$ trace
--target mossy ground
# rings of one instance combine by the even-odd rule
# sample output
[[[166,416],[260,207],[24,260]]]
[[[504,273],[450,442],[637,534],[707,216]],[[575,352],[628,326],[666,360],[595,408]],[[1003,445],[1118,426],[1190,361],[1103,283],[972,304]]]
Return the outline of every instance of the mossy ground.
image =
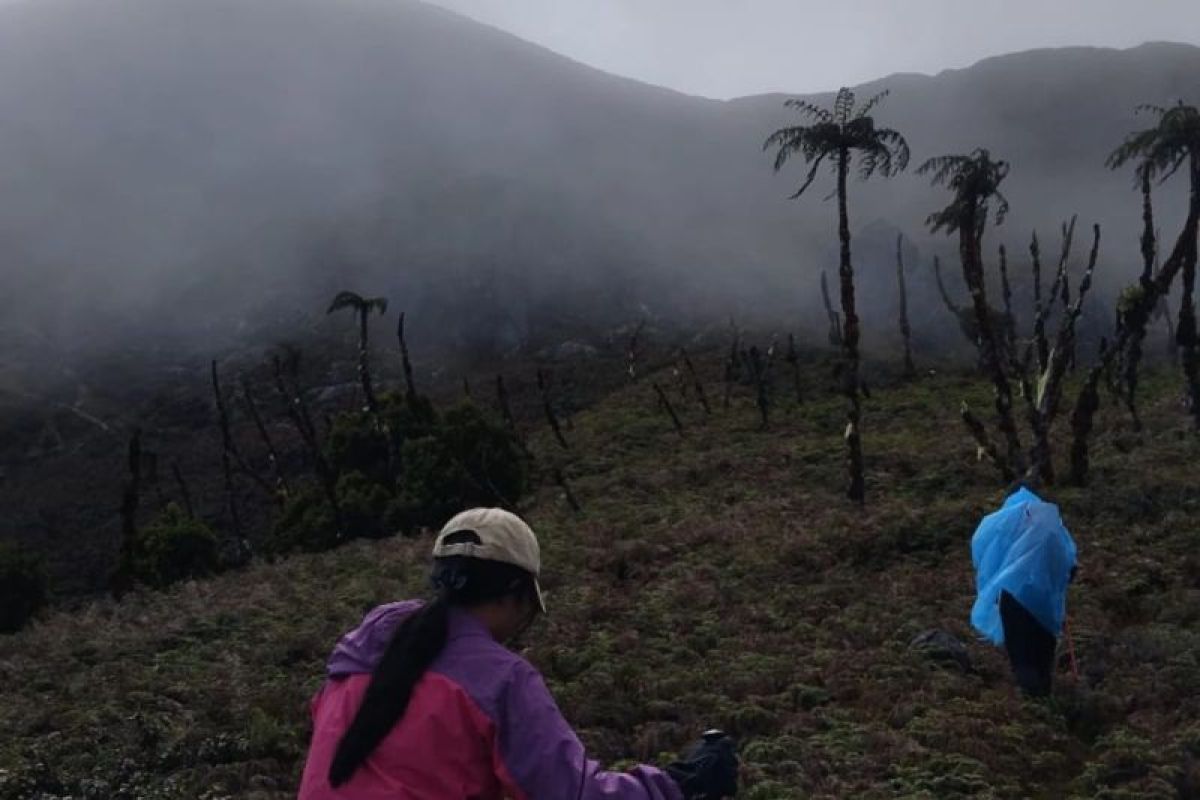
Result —
[[[1200,797],[1200,482],[1192,471],[1200,446],[1180,406],[1177,373],[1158,373],[1144,383],[1146,431],[1136,434],[1109,403],[1098,422],[1092,486],[1050,490],[1079,546],[1081,569],[1068,604],[1081,678],[1061,667],[1053,698],[1034,703],[1014,691],[1002,653],[975,640],[967,621],[974,594],[968,541],[979,518],[1002,499],[1002,488],[957,419],[960,400],[968,399],[981,418],[989,410],[989,390],[973,376],[949,374],[875,387],[864,421],[869,500],[861,510],[843,500],[842,400],[830,392],[824,367],[806,371],[809,401],[797,407],[781,371],[770,429],[761,431],[750,393],[739,389],[730,410],[721,410],[716,360],[704,363],[715,413],[708,417],[660,374],[687,429],[677,436],[645,378],[574,417],[568,452],[539,430],[531,444],[542,460],[563,465],[584,510],[576,515],[552,486],[532,498],[526,513],[543,539],[551,613],[529,637],[527,651],[595,756],[614,764],[667,758],[711,725],[728,729],[740,740],[746,798],[837,797],[890,798]],[[0,797],[293,797],[307,740],[306,707],[331,644],[373,604],[422,593],[429,540],[394,538],[263,564],[205,581],[50,615],[0,647]],[[968,673],[929,660],[907,648],[914,634],[937,626],[966,640],[976,669]]]

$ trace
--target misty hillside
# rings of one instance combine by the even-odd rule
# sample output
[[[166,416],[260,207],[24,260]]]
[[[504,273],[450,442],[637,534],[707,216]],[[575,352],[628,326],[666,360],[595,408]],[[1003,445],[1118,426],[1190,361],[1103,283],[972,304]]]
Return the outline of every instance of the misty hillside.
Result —
[[[736,391],[731,410],[705,415],[694,398],[676,404],[688,433],[679,437],[643,382],[622,388],[577,417],[568,455],[543,426],[529,441],[540,458],[569,460],[582,513],[573,513],[556,487],[544,486],[522,510],[541,537],[551,612],[532,629],[527,651],[594,756],[619,767],[630,760],[664,762],[707,726],[728,729],[740,743],[743,800],[864,798],[868,800],[1187,799],[1200,793],[1200,557],[1194,543],[1200,500],[1193,474],[1197,447],[1177,406],[1178,372],[1146,374],[1145,433],[1130,433],[1119,407],[1105,408],[1097,442],[1095,488],[1057,487],[1052,495],[1080,547],[1081,570],[1068,600],[1079,675],[1062,658],[1052,699],[1024,701],[1013,686],[1003,651],[976,639],[967,619],[975,596],[970,554],[971,531],[1002,497],[989,465],[978,462],[957,417],[960,398],[985,407],[991,388],[968,373],[884,386],[868,407],[870,502],[864,510],[844,502],[838,432],[845,402],[833,392],[812,393],[803,407],[780,399],[770,432],[759,431],[752,391]],[[294,799],[308,742],[307,702],[318,686],[329,647],[374,604],[424,594],[430,537],[396,537],[248,567],[219,577],[49,613],[26,630],[0,640],[0,800],[43,798]],[[963,649],[916,651],[909,642],[931,628],[951,632]],[[697,362],[714,396],[719,390],[721,355]],[[805,385],[822,385],[827,368],[805,365]]]
[[[437,8],[406,0],[263,0],[251,4],[226,0],[20,0],[0,6],[0,320],[0,348],[45,354],[119,342],[164,343],[179,335],[211,352],[236,336],[266,338],[296,325],[335,290],[351,286],[383,294],[410,311],[417,334],[436,334],[452,345],[481,340],[502,349],[518,344],[543,320],[613,323],[643,312],[723,318],[727,313],[811,316],[816,274],[832,260],[833,204],[823,203],[824,185],[797,203],[786,200],[800,172],[775,177],[760,142],[788,117],[778,96],[721,102],[695,98],[605,74]],[[1071,212],[1105,225],[1106,256],[1135,255],[1138,203],[1127,176],[1107,173],[1102,159],[1136,122],[1134,105],[1194,96],[1200,48],[1161,44],[1124,51],[1085,49],[1023,53],[932,76],[898,75],[863,88],[892,90],[878,118],[908,135],[915,161],[984,144],[1015,164],[1005,188],[1014,208],[1003,235],[1021,253],[1034,223],[1050,235]],[[902,229],[928,253],[921,221],[942,198],[911,173],[897,181],[852,186],[852,224]],[[891,250],[859,250],[866,310],[891,307]],[[1179,211],[1164,203],[1159,218],[1169,231]]]

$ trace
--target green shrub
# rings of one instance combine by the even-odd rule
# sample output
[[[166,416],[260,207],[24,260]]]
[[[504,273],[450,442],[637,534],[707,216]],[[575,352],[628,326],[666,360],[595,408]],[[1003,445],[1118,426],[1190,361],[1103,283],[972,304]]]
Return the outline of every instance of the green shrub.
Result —
[[[10,633],[21,629],[45,603],[47,598],[47,582],[43,566],[40,558],[14,543],[0,543],[0,633]]]
[[[383,431],[377,428],[369,414],[362,412],[353,412],[340,415],[334,419],[325,446],[326,455],[334,469],[340,472],[357,472],[371,475],[378,479],[385,479],[389,455],[388,441]]]
[[[509,429],[493,424],[475,405],[465,404],[449,410],[427,436],[406,441],[401,451],[401,470],[398,501],[392,508],[392,518],[397,527],[407,532],[438,525],[460,510],[475,506],[512,505],[527,491],[529,482],[528,458]]]
[[[359,472],[381,482],[387,483],[389,475],[389,461],[394,453],[398,453],[406,441],[434,434],[439,422],[438,415],[425,398],[407,399],[395,394],[385,394],[379,400],[379,417],[364,411],[344,413],[335,418],[324,448],[329,463],[339,475],[349,472]]]
[[[461,509],[474,506],[512,505],[528,491],[530,476],[529,457],[511,430],[489,419],[479,408],[468,402],[438,414],[422,397],[413,400],[387,395],[381,398],[378,418],[362,411],[343,414],[335,419],[325,449],[326,458],[338,477],[335,488],[341,520],[336,519],[326,494],[314,487],[305,488],[292,495],[275,525],[268,551],[325,550],[351,538],[375,538],[399,531],[410,533],[425,527],[435,527]],[[338,537],[339,521],[343,536]]]
[[[282,513],[273,526],[271,539],[264,549],[268,553],[284,553],[296,551],[320,551],[334,547],[338,542],[337,523],[324,491],[313,485],[303,485],[292,493],[285,505]]]
[[[1123,289],[1118,298],[1117,309],[1119,314],[1125,315],[1132,311],[1142,301],[1145,296],[1145,289],[1139,284],[1133,284]]]
[[[1179,796],[1172,784],[1172,765],[1163,765],[1163,759],[1169,760],[1170,754],[1143,736],[1128,729],[1120,728],[1102,737],[1094,745],[1092,758],[1076,782],[1081,796],[1111,800],[1119,798],[1160,798],[1168,800]]]
[[[362,472],[352,472],[342,476],[338,481],[336,488],[341,512],[344,533],[347,538],[378,538],[392,532],[385,519],[392,497],[384,485],[372,481]]]
[[[747,787],[745,797],[749,800],[787,800],[791,798],[799,798],[804,796],[799,790],[776,781],[766,780],[757,783],[751,787]]]
[[[398,483],[398,490],[395,501],[389,509],[389,517],[400,529],[408,531],[420,525],[423,518],[443,516],[441,508],[452,503],[451,495],[456,497],[461,493],[457,490],[467,479],[466,470],[453,457],[448,447],[439,437],[430,435],[406,441],[401,450],[402,475]]]
[[[466,507],[515,504],[529,489],[529,456],[510,429],[493,421],[473,403],[463,403],[439,415],[424,398],[404,398],[387,394],[380,399],[378,417],[359,411],[336,417],[325,445],[325,457],[338,477],[335,490],[341,519],[336,519],[325,493],[311,485],[292,495],[275,524],[267,552],[322,551],[349,539],[385,536],[400,530],[409,534],[422,528],[435,527]],[[343,536],[337,536],[339,522]]]
[[[154,521],[138,531],[137,537],[122,558],[121,571],[131,580],[159,588],[178,581],[209,575],[217,571],[219,563],[219,551],[217,535],[201,521],[186,514],[176,504],[170,503]]]

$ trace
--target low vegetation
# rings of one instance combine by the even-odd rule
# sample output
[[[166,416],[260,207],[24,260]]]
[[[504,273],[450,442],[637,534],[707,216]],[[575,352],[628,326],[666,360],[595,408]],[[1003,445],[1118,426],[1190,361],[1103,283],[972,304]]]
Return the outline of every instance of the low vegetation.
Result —
[[[399,532],[409,533],[439,524],[462,508],[480,505],[512,506],[527,494],[530,483],[531,460],[514,433],[470,401],[440,412],[421,399],[407,400],[396,395],[384,395],[378,402],[376,412],[345,413],[334,420],[324,448],[325,459],[337,477],[334,490],[335,506],[313,481],[288,496],[266,548],[272,553],[327,549],[351,538],[377,538]]]
[[[158,462],[133,431],[121,507],[121,563],[112,587],[127,597],[54,614],[5,641],[0,668],[0,798],[283,797],[293,795],[307,740],[305,699],[319,684],[326,650],[371,605],[423,592],[429,542],[415,537],[466,506],[497,505],[522,510],[543,535],[552,610],[526,647],[595,754],[611,762],[664,761],[705,727],[727,728],[743,747],[747,798],[1190,798],[1200,796],[1200,590],[1194,531],[1200,493],[1189,471],[1197,456],[1200,384],[1193,302],[1200,220],[1200,115],[1189,105],[1153,109],[1158,125],[1130,136],[1109,165],[1133,163],[1143,197],[1142,273],[1117,301],[1117,328],[1090,369],[1076,377],[1076,329],[1099,256],[1099,226],[1072,300],[1068,267],[1076,221],[1064,225],[1059,266],[1043,303],[1039,240],[1030,243],[1034,314],[1028,337],[1016,323],[1006,249],[998,249],[1003,312],[990,305],[982,242],[990,211],[998,225],[1009,205],[999,190],[1010,166],[983,149],[928,160],[918,171],[951,191],[951,203],[927,218],[931,230],[957,234],[969,313],[942,295],[977,348],[983,375],[954,371],[917,378],[902,301],[903,372],[861,360],[846,194],[852,158],[862,178],[904,170],[910,156],[902,135],[873,122],[878,96],[861,105],[843,88],[830,109],[789,101],[812,124],[781,129],[766,140],[778,170],[795,154],[809,164],[799,197],[828,162],[837,174],[840,315],[824,295],[836,359],[780,353],[778,335],[762,348],[735,327],[730,347],[672,351],[665,364],[648,360],[644,319],[627,339],[623,385],[590,409],[566,414],[551,373],[537,369],[537,404],[548,426],[525,440],[498,375],[496,416],[471,401],[438,407],[417,391],[401,313],[397,332],[406,390],[385,391],[372,377],[368,322],[388,301],[342,291],[329,307],[357,314],[360,406],[315,420],[294,351],[272,359],[276,406],[296,436],[285,468],[244,374],[241,398],[261,440],[257,457],[245,450],[214,360],[211,372],[229,529],[219,533],[194,514],[186,482],[175,468],[184,507],[168,503],[145,525]],[[967,622],[973,594],[969,535],[1014,479],[1026,479],[1060,505],[1080,547],[1082,570],[1074,588],[1066,653],[1053,697],[1033,702],[1016,693],[1001,652],[976,642]],[[1179,413],[1178,377],[1142,368],[1141,339],[1178,273],[1183,286],[1177,329],[1190,419]],[[46,598],[39,565],[22,551],[0,550],[5,630],[26,624]],[[1191,182],[1187,219],[1167,259],[1158,265],[1150,186],[1186,165]],[[267,536],[242,529],[245,481],[275,504]],[[1050,435],[1065,395],[1074,392],[1070,441]],[[991,401],[998,438],[970,410]],[[905,294],[901,238],[897,252],[898,289]],[[1099,385],[1106,376],[1115,402],[1103,406]],[[777,361],[789,364],[791,381],[776,380]],[[724,383],[719,413],[707,397]],[[1071,464],[1069,483],[1055,475],[1064,459]],[[239,574],[197,581],[232,565]],[[1046,328],[1059,303],[1054,337]]]
[[[22,627],[45,605],[47,598],[47,578],[41,561],[36,555],[13,543],[0,542],[0,634],[14,632]]]
[[[1079,545],[1082,568],[1069,600],[1079,679],[1062,665],[1054,695],[1045,702],[1024,701],[1011,683],[1003,653],[975,641],[967,621],[974,594],[968,542],[977,520],[1002,499],[992,466],[978,461],[947,395],[985,405],[991,386],[975,375],[947,373],[913,382],[879,381],[864,408],[869,505],[847,504],[837,428],[845,405],[826,362],[802,365],[805,403],[797,405],[787,381],[775,388],[770,431],[761,432],[756,386],[739,386],[728,409],[706,414],[696,398],[674,400],[683,436],[656,405],[652,374],[574,416],[570,451],[559,447],[548,428],[534,433],[527,446],[569,473],[581,514],[548,481],[521,506],[543,539],[551,614],[531,633],[526,650],[595,755],[615,765],[666,758],[708,726],[724,726],[740,740],[747,798],[1182,798],[1200,792],[1200,585],[1194,523],[1200,513],[1200,491],[1189,474],[1198,446],[1180,409],[1177,372],[1145,372],[1141,386],[1143,429],[1135,433],[1115,403],[1099,410],[1092,474],[1104,491],[1062,487],[1052,493]],[[241,571],[49,615],[0,644],[0,798],[281,798],[294,796],[308,735],[306,706],[333,641],[376,603],[424,593],[428,538],[392,537],[250,566]],[[970,671],[909,649],[912,637],[936,627],[966,642]],[[708,386],[719,385],[724,353],[690,354]]]
[[[119,570],[133,581],[147,586],[161,588],[178,581],[208,576],[217,572],[220,563],[218,537],[209,526],[181,510],[176,504],[170,503],[158,517],[148,525],[137,530],[135,539],[123,554]]]

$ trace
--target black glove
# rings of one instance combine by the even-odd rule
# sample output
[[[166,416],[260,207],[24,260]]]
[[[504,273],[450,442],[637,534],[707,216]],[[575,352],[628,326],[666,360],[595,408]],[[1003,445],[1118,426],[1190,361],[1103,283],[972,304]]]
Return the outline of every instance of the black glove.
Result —
[[[673,778],[680,787],[686,800],[719,800],[737,795],[739,764],[733,741],[721,731],[712,730],[705,733],[701,742],[684,759],[674,762],[666,768],[666,772]]]

